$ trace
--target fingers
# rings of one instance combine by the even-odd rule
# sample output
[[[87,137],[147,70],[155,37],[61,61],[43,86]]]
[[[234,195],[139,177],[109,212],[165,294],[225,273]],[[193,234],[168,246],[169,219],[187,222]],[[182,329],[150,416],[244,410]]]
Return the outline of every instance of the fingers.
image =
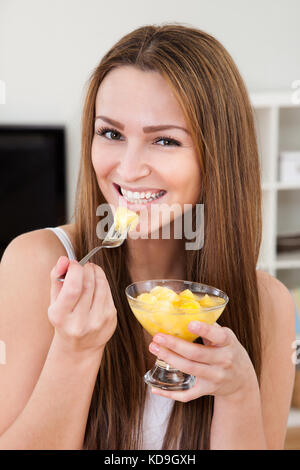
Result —
[[[112,302],[110,289],[104,271],[98,265],[94,265],[95,285],[94,294],[90,313],[92,317],[97,318],[99,315],[99,305],[103,304],[103,293],[107,296],[109,295]],[[106,312],[101,312],[102,317]]]
[[[196,378],[196,382],[194,386],[188,390],[178,391],[169,391],[153,387],[151,388],[151,392],[154,394],[166,397],[176,401],[187,402],[199,398],[200,396],[207,395],[207,389],[208,391],[207,383],[203,380]],[[200,392],[203,390],[203,393]]]
[[[113,300],[111,292],[108,281],[102,268],[94,264],[95,272],[95,285],[94,296],[90,312],[90,323],[94,329],[101,329],[102,332],[105,332],[106,337],[109,338],[111,337],[117,325],[117,312]]]
[[[87,262],[83,267],[83,277],[81,295],[74,308],[73,309],[74,313],[78,312],[85,311],[89,312],[92,304],[95,286],[95,275],[94,264]]]
[[[189,331],[200,336],[208,341],[215,346],[224,346],[230,343],[232,335],[230,329],[225,327],[221,327],[217,324],[210,325],[203,322],[193,321],[188,324]]]
[[[160,333],[153,337],[153,341],[149,346],[149,350],[159,358],[181,371],[201,378],[209,381],[214,380],[221,370],[230,367],[232,360],[232,344],[234,333],[228,328],[215,325],[208,325],[197,321],[196,328],[193,328],[192,321],[187,327],[197,333],[198,335],[207,339],[215,345],[203,345],[189,342],[173,336]]]
[[[48,317],[55,330],[56,337],[71,351],[95,350],[99,351],[102,350],[113,334],[117,325],[117,312],[113,302],[109,284],[102,268],[92,263],[87,263],[82,267],[77,261],[73,260],[68,263],[64,264],[64,268],[68,267],[64,282],[58,290],[56,277],[62,273],[63,269],[62,265],[58,262],[58,267],[53,269],[51,273],[52,289],[52,302],[48,309]]]
[[[55,265],[51,271],[50,276],[51,283],[50,294],[51,304],[55,301],[61,290],[63,285],[64,284],[56,279],[66,273],[67,270],[70,263],[70,259],[65,256],[61,256],[58,260],[56,265]]]
[[[62,311],[65,313],[71,312],[75,307],[81,294],[82,290],[83,283],[84,271],[77,261],[73,260],[69,262],[68,270],[61,288],[55,302],[55,309],[58,311]]]
[[[157,345],[162,346],[190,360],[207,364],[216,364],[220,362],[224,353],[222,349],[195,343],[189,342],[179,338],[169,335],[156,334],[153,338],[153,342]]]
[[[214,376],[214,366],[194,361],[180,355],[173,351],[159,345],[159,350],[153,348],[153,343],[151,343],[148,349],[160,359],[164,361],[171,366],[187,374],[189,374],[209,380],[213,380]]]

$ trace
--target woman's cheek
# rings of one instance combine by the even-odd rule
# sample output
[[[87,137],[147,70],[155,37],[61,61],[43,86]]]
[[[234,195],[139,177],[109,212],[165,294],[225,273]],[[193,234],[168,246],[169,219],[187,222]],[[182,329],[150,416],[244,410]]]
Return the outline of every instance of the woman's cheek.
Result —
[[[107,149],[105,149],[100,146],[93,143],[91,151],[92,155],[92,163],[96,173],[97,177],[106,177],[113,169],[116,165],[118,161],[118,157],[111,152]]]

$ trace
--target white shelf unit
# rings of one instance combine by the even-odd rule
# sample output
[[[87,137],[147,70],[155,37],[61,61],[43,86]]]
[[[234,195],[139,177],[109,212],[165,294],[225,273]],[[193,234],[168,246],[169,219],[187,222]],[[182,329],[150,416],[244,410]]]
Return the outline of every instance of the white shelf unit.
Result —
[[[282,92],[252,93],[250,97],[254,112],[256,129],[261,165],[261,169],[263,200],[263,227],[262,242],[258,264],[258,268],[268,272],[280,280],[289,288],[300,287],[300,252],[281,253],[277,255],[276,248],[277,235],[291,234],[300,231],[300,183],[285,183],[279,181],[279,155],[281,151],[300,151],[300,104],[293,103],[292,96],[294,91]]]
[[[262,243],[257,267],[269,273],[280,280],[290,289],[300,286],[300,252],[276,253],[276,236],[300,232],[300,184],[279,182],[279,152],[284,151],[300,151],[300,104],[292,103],[292,91],[249,94],[254,112],[256,129],[261,165],[261,173],[263,201],[263,224]],[[287,427],[300,426],[300,410],[291,408],[289,415]]]

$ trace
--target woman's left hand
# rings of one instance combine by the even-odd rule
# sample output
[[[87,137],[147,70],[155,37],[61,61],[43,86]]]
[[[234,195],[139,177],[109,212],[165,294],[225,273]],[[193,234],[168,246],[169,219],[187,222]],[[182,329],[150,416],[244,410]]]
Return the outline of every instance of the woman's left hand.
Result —
[[[238,340],[232,330],[226,327],[222,327],[216,323],[212,325],[197,321],[189,323],[188,327],[189,331],[203,338],[204,345],[186,341],[176,337],[160,333],[155,335],[149,346],[150,352],[180,371],[196,376],[195,385],[190,389],[182,391],[167,391],[152,387],[152,392],[179,401],[186,402],[205,395],[223,396],[228,398],[243,397],[243,393],[248,390],[249,386],[253,387],[253,383],[257,383],[255,371],[247,352]]]

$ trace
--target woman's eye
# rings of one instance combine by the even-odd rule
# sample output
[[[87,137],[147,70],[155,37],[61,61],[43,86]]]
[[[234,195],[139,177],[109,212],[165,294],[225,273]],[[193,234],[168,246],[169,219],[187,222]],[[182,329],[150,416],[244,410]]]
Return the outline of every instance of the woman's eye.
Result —
[[[107,140],[119,140],[115,137],[122,135],[115,129],[103,128],[100,128],[96,133],[101,136],[104,136],[109,139]],[[106,135],[104,134],[109,134],[110,132],[111,136],[111,137],[106,137]]]
[[[164,144],[163,146],[170,146],[174,145],[176,146],[180,146],[180,143],[177,141],[171,138],[163,137],[159,137],[156,141],[156,143],[161,141],[168,142],[168,144]]]

